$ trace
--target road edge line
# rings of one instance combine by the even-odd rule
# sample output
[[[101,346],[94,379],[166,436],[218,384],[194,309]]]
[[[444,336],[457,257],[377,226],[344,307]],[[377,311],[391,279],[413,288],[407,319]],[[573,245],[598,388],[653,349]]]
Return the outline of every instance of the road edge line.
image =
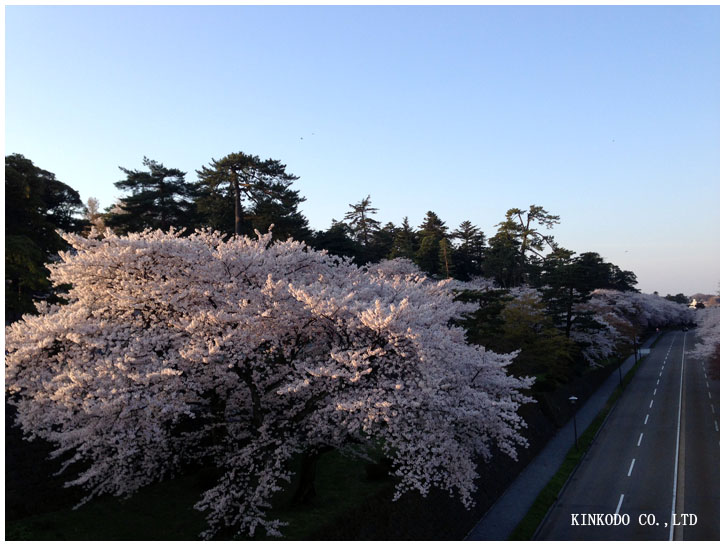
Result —
[[[581,454],[579,459],[562,486],[558,492],[555,499],[551,504],[544,515],[533,533],[527,540],[538,540],[537,537],[559,498],[560,498],[584,459],[589,450],[596,440],[611,414],[617,405],[624,391],[624,389],[617,386],[605,403],[600,413],[605,409],[610,402],[612,403],[603,420],[597,429],[589,444]],[[624,388],[629,384],[642,363],[650,355],[646,355],[637,361],[627,373],[624,378],[629,377],[624,384]],[[656,343],[664,336],[665,332],[661,332],[650,345],[650,347]],[[560,468],[566,464],[566,457],[560,466]],[[599,414],[594,418],[594,422],[598,418]],[[539,494],[545,490],[545,485]],[[512,540],[510,534],[507,540]],[[515,533],[516,529],[511,534]]]
[[[676,506],[678,483],[679,460],[680,442],[682,415],[683,386],[684,380],[684,364],[686,341],[687,332],[684,333],[683,340],[683,348],[681,364],[680,392],[679,397],[677,427],[675,453],[675,458],[673,484],[673,491],[671,515],[675,514]],[[671,523],[669,535],[669,541],[674,541],[674,536],[675,526]]]

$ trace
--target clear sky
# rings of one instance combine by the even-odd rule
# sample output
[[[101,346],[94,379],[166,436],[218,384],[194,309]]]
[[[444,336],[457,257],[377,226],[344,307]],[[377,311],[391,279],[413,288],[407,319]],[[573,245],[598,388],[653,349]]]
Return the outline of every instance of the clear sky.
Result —
[[[196,180],[195,171],[215,158],[240,151],[281,160],[300,179],[294,184],[307,199],[302,208],[312,227],[323,230],[369,193],[381,221],[419,225],[428,209],[437,213],[451,228],[468,219],[492,236],[508,208],[538,204],[562,219],[551,233],[560,244],[577,252],[595,251],[622,268],[636,272],[642,292],[678,293],[713,292],[719,289],[719,7],[377,6],[180,7],[124,6],[6,6],[5,154],[21,153],[80,192],[82,199],[97,197],[105,208],[121,195],[112,184],[123,177],[117,166],[141,169],[143,156],[186,171],[188,180]]]

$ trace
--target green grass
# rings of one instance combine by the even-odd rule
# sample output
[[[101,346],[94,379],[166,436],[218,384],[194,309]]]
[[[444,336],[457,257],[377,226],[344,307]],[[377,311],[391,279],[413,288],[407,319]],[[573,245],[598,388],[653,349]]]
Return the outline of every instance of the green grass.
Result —
[[[97,498],[76,510],[70,509],[35,515],[15,521],[6,521],[5,540],[195,540],[204,528],[204,517],[192,508],[199,490],[195,476],[189,476],[146,487],[129,500],[112,497]]]
[[[538,495],[528,512],[509,536],[509,540],[531,540],[538,527],[559,495],[566,482],[575,469],[595,438],[597,433],[608,415],[623,392],[623,388],[617,386],[603,408],[579,438],[579,447],[573,446],[569,451],[560,467],[556,473]],[[624,376],[621,383],[625,389],[646,356],[643,356]],[[661,336],[658,336],[657,340],[650,346],[653,347]]]
[[[285,540],[304,540],[323,529],[384,489],[391,488],[390,497],[392,497],[392,479],[374,480],[366,479],[364,462],[348,460],[337,452],[333,451],[323,455],[318,463],[319,467],[315,482],[316,496],[308,503],[295,507],[288,506],[282,509],[270,511],[270,516],[290,523],[282,531]],[[256,536],[255,539],[263,539],[263,536]]]
[[[6,540],[198,540],[199,535],[206,527],[204,515],[192,508],[205,489],[203,475],[195,474],[148,486],[127,500],[111,497],[98,498],[75,510],[70,509],[36,515],[13,521],[6,521]],[[319,531],[391,484],[390,480],[371,481],[366,478],[364,463],[346,458],[335,452],[323,454],[319,462],[316,484],[317,496],[306,505],[295,507],[282,507],[269,512],[272,519],[277,518],[290,523],[282,531],[286,540],[302,540]],[[267,538],[262,531],[255,539],[263,540]]]

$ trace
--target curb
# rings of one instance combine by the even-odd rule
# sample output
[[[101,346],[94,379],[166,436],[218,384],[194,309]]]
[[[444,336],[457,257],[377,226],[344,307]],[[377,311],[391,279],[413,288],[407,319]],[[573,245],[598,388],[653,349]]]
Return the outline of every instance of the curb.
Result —
[[[557,493],[555,501],[550,506],[541,521],[529,540],[537,540],[537,537],[548,518],[556,503],[564,492],[588,453],[596,441],[601,431],[604,427],[613,411],[618,405],[624,392],[623,388],[621,393],[607,413],[604,419],[598,428],[592,440],[567,478],[565,482]],[[662,334],[661,332],[649,346],[650,347],[659,340]],[[632,366],[637,366],[649,355],[645,355],[636,363]],[[618,390],[616,386],[612,394]]]

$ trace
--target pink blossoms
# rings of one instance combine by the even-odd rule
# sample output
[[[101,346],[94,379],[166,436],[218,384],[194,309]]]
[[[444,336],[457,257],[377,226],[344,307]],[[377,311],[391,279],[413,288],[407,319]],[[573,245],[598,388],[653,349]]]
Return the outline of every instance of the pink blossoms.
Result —
[[[291,479],[287,464],[294,455],[326,447],[339,448],[380,442],[392,460],[398,495],[413,489],[425,495],[434,486],[458,494],[464,504],[471,505],[477,456],[488,456],[492,444],[514,457],[516,445],[526,444],[518,430],[524,425],[516,410],[529,399],[520,394],[533,380],[510,377],[504,371],[515,355],[499,355],[465,343],[463,330],[449,323],[470,308],[455,301],[448,282],[435,282],[389,263],[364,269],[291,241],[273,243],[270,235],[224,240],[218,233],[200,232],[186,238],[156,231],[119,237],[107,232],[103,240],[64,235],[75,251],[62,254],[62,262],[51,266],[53,282],[72,284],[67,306],[41,308],[40,316],[27,316],[6,329],[6,388],[18,410],[18,422],[29,437],[41,437],[58,445],[55,455],[86,462],[85,470],[68,483],[85,487],[89,498],[101,494],[128,495],[143,486],[172,474],[191,460],[218,467],[221,477],[195,505],[208,516],[207,539],[224,526],[252,535],[259,526],[276,535],[282,523],[265,517],[271,496]]]

